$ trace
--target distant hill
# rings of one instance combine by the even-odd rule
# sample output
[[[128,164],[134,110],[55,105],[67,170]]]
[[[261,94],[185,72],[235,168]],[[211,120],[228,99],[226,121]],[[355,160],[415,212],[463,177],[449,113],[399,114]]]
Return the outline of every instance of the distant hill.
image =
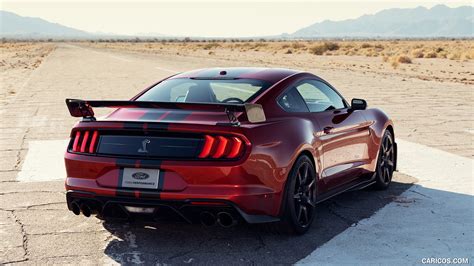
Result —
[[[294,38],[313,38],[336,37],[367,37],[371,38],[376,37],[474,37],[474,8],[470,6],[464,6],[456,8],[450,8],[444,5],[438,5],[428,9],[424,7],[419,7],[411,9],[402,9],[396,8],[383,10],[373,15],[364,15],[358,18],[339,21],[334,21],[326,20],[301,29],[291,34],[284,34],[283,37]]]
[[[52,23],[40,18],[28,17],[23,17],[11,12],[0,10],[0,37],[15,38],[23,39],[24,38],[88,38],[93,36],[93,34],[83,31],[61,25],[57,23]]]

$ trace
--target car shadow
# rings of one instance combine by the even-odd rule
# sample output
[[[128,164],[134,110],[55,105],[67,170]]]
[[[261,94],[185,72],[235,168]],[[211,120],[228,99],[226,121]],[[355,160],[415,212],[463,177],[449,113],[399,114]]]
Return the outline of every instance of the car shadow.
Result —
[[[357,224],[360,220],[370,217],[378,210],[393,200],[411,186],[417,180],[397,173],[389,189],[384,191],[379,191],[368,188],[363,190],[348,192],[337,196],[317,206],[317,216],[312,225],[311,229],[304,235],[300,236],[276,234],[266,230],[261,226],[241,224],[231,228],[211,227],[181,223],[130,222],[126,223],[110,222],[104,222],[102,226],[114,236],[109,242],[104,252],[108,257],[121,264],[135,264],[139,263],[152,264],[164,263],[177,264],[195,263],[200,264],[292,264],[307,256],[313,251],[349,227]]]

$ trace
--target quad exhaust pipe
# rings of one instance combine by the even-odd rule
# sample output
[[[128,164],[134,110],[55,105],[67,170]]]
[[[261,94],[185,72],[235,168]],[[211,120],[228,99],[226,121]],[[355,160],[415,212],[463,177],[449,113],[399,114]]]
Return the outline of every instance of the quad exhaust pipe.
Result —
[[[217,221],[217,219],[215,215],[210,212],[206,211],[200,213],[200,220],[203,225],[208,226],[212,226],[216,225]]]
[[[208,226],[214,226],[217,224],[225,228],[231,227],[237,224],[237,221],[231,213],[225,211],[219,212],[216,215],[211,212],[207,211],[202,211],[199,215],[200,220],[203,225]],[[80,215],[81,213],[86,217],[90,217],[94,210],[93,206],[86,203],[80,203],[77,201],[71,202],[71,208],[72,212],[76,215]]]
[[[226,212],[220,212],[215,215],[213,213],[206,211],[200,213],[200,220],[203,225],[208,226],[214,226],[217,224],[225,228],[228,228],[233,226],[237,224],[237,221],[230,213]]]
[[[90,217],[93,212],[93,209],[89,205],[85,203],[79,204],[79,202],[75,201],[71,203],[71,208],[72,212],[76,215],[80,215],[81,212],[85,217]]]
[[[81,204],[80,209],[84,216],[86,217],[90,217],[91,213],[91,208],[86,204]]]
[[[217,215],[217,223],[221,226],[225,228],[228,228],[233,226],[237,224],[237,221],[230,213],[226,212],[219,212]]]
[[[80,208],[79,204],[75,201],[71,203],[72,212],[76,215],[80,215]]]

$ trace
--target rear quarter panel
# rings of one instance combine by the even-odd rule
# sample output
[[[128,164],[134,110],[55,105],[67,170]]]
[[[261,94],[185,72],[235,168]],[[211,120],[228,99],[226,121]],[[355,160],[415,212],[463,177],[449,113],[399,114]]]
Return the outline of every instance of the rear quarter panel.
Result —
[[[377,108],[370,108],[363,112],[364,117],[373,124],[369,127],[370,132],[370,136],[369,140],[370,142],[368,146],[368,152],[371,159],[371,162],[369,166],[370,171],[375,171],[376,167],[376,163],[378,158],[378,153],[383,135],[385,131],[389,126],[394,129],[393,123],[386,113],[381,110]],[[395,137],[395,135],[392,136]]]

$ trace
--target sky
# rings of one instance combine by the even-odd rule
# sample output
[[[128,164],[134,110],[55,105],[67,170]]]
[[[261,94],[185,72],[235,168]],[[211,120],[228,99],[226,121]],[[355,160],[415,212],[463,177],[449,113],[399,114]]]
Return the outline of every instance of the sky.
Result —
[[[438,4],[443,4],[453,8],[464,5],[472,5],[472,1],[451,1],[367,0],[363,1],[347,0],[333,0],[293,1],[283,0],[265,1],[236,0],[226,1],[194,1],[188,0],[162,1],[140,0],[136,1],[126,0],[119,1],[103,0],[96,1],[88,0],[81,1],[73,0],[50,1],[38,0],[0,0],[0,10],[10,11],[22,16],[39,17],[46,20],[89,32],[100,33],[108,33],[128,35],[141,35],[160,34],[176,36],[229,37],[244,37],[277,35],[283,33],[292,33],[299,29],[324,20],[341,20],[355,18],[365,14],[372,14],[384,9],[393,8],[413,8],[419,6],[430,8]]]

